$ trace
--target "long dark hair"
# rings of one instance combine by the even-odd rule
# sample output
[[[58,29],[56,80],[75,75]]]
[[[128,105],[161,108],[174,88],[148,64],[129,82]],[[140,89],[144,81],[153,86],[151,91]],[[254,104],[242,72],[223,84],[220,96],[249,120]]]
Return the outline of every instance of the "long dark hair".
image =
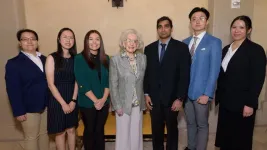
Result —
[[[56,57],[54,57],[55,61],[55,69],[62,69],[63,57],[62,58],[63,54],[63,51],[62,46],[60,42],[60,38],[62,34],[64,31],[68,31],[72,32],[74,38],[74,42],[73,46],[69,49],[69,54],[70,52],[71,57],[73,57],[77,54],[76,41],[75,35],[73,31],[69,28],[62,28],[59,32],[57,38],[57,50],[55,54],[56,54]]]
[[[84,42],[84,48],[82,52],[82,54],[88,64],[90,68],[95,69],[95,65],[93,61],[92,60],[92,55],[90,51],[89,44],[89,36],[93,33],[95,33],[99,35],[100,41],[100,47],[98,51],[98,52],[100,59],[101,65],[102,63],[107,70],[109,68],[109,64],[107,58],[107,54],[106,56],[105,51],[102,37],[100,33],[96,30],[91,30],[85,35]]]

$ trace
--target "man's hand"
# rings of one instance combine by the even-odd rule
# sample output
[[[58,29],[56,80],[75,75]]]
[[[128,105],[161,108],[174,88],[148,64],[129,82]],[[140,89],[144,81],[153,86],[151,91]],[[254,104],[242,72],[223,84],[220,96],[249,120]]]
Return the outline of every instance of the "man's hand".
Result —
[[[199,104],[203,104],[204,105],[208,103],[209,97],[205,95],[200,96],[197,100],[197,101]]]
[[[173,111],[179,111],[182,107],[182,101],[178,99],[176,99],[173,103],[171,109]]]
[[[153,106],[152,108],[153,104],[149,95],[145,95],[145,99],[147,108],[150,110],[152,110]]]
[[[16,119],[21,122],[28,120],[27,119],[26,113],[25,115],[17,116]]]

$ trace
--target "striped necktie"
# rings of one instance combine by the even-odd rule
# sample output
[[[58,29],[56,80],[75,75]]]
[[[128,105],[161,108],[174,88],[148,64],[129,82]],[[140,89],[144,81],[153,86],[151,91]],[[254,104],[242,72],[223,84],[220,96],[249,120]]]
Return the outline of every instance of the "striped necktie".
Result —
[[[198,37],[194,37],[194,39],[193,43],[189,52],[190,52],[191,56],[192,57],[193,57],[195,52],[196,44]]]

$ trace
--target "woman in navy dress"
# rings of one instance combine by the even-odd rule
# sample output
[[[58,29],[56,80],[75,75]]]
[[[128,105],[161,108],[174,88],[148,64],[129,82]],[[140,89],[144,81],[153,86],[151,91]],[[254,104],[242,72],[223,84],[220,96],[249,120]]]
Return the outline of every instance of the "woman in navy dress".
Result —
[[[72,30],[68,28],[64,28],[59,31],[57,39],[57,51],[53,53],[47,57],[46,66],[45,65],[47,79],[49,88],[51,92],[50,97],[48,103],[48,134],[55,134],[55,138],[57,150],[65,150],[65,141],[66,133],[68,137],[67,139],[69,150],[75,150],[75,128],[78,124],[78,113],[76,103],[78,89],[77,85],[75,81],[74,70],[74,56],[77,53],[76,46],[75,36]]]

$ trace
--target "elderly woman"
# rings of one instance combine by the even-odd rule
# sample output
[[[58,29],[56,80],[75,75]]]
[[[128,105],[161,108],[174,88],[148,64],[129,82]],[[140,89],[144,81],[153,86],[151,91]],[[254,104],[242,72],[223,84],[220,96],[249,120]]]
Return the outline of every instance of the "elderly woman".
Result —
[[[116,150],[143,150],[142,127],[143,114],[142,110],[145,110],[145,105],[143,88],[143,84],[144,74],[146,66],[146,59],[145,55],[141,53],[143,46],[143,42],[140,36],[136,30],[132,29],[128,29],[121,34],[120,41],[120,48],[121,50],[119,54],[111,58],[110,63],[110,72],[109,79],[111,99],[113,108],[116,112]]]

